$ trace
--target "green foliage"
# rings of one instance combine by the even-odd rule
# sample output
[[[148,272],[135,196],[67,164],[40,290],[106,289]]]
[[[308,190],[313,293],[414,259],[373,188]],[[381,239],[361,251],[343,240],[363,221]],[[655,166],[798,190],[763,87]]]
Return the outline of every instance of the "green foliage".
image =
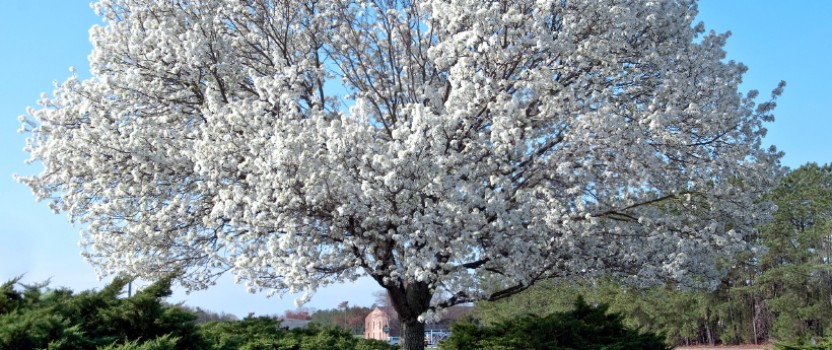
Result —
[[[587,286],[574,281],[576,283],[563,283],[553,280],[541,282],[525,291],[510,298],[503,299],[497,302],[481,302],[476,304],[477,313],[485,324],[491,324],[503,320],[517,318],[528,313],[540,316],[558,312],[569,311],[573,305],[576,290],[585,290]]]
[[[832,337],[824,338],[820,339],[810,338],[805,337],[795,342],[789,343],[775,343],[774,350],[827,350],[832,349]]]
[[[391,345],[386,342],[380,340],[368,339],[358,339],[358,343],[355,346],[354,350],[396,350],[400,347]]]
[[[212,344],[210,348],[214,350],[250,349],[254,349],[260,346],[266,346],[263,340],[269,340],[278,339],[284,337],[287,332],[279,329],[279,325],[280,321],[267,317],[261,317],[253,318],[249,317],[239,321],[231,322],[210,322],[199,325],[199,331],[207,342]]]
[[[828,301],[828,296],[832,294],[832,275],[829,264],[832,257],[832,192],[832,169],[829,165],[821,166],[812,163],[803,166],[789,173],[783,180],[781,186],[771,193],[769,197],[779,207],[772,222],[759,231],[761,238],[767,249],[759,258],[760,273],[754,280],[754,290],[764,298],[766,308],[772,315],[772,337],[783,340],[795,341],[804,336],[825,336],[824,331],[832,326],[832,320],[828,315],[832,314],[832,305]]]
[[[371,308],[358,306],[348,306],[344,309],[331,309],[317,310],[310,315],[312,322],[322,325],[336,326],[348,329],[353,334],[364,334],[364,321],[366,317],[372,310]]]
[[[541,316],[547,313],[564,312],[572,309],[569,303],[573,303],[576,295],[583,295],[589,302],[608,305],[609,311],[623,315],[622,321],[624,325],[632,328],[665,335],[668,343],[689,343],[691,339],[699,340],[704,322],[716,323],[714,314],[718,312],[709,305],[710,299],[707,294],[688,291],[680,291],[658,288],[643,290],[624,288],[610,281],[599,280],[591,282],[576,280],[564,281],[550,280],[533,287],[525,292],[497,302],[482,302],[477,304],[477,310],[485,324],[490,325],[520,317],[530,310],[536,315]]]
[[[0,316],[0,350],[35,349],[47,348],[53,342],[57,342],[65,338],[77,338],[77,329],[70,328],[68,322],[59,315],[53,314],[48,310],[41,309],[30,312],[16,310]],[[70,349],[69,345],[62,345],[60,349]]]
[[[590,306],[580,296],[571,311],[553,313],[546,316],[528,315],[497,322],[491,326],[479,327],[472,323],[459,322],[453,326],[451,336],[440,344],[442,350],[451,350],[486,349],[490,350],[507,349],[593,349],[616,350],[630,349],[635,350],[670,349],[656,333],[643,332],[624,326],[622,314],[609,313],[607,305]]]
[[[357,339],[350,334],[350,333],[339,328],[331,327],[326,327],[315,331],[313,334],[308,334],[308,336],[304,337],[301,343],[300,350],[329,349],[354,349],[357,342]]]
[[[99,291],[86,291],[76,294],[66,289],[48,289],[46,284],[22,285],[19,277],[0,285],[0,350],[44,349],[49,350],[178,350],[183,349],[206,350],[390,350],[395,348],[383,342],[355,338],[349,331],[331,326],[313,326],[308,329],[287,331],[280,328],[280,321],[269,317],[248,318],[238,321],[218,321],[196,324],[197,314],[183,307],[163,303],[163,299],[171,294],[171,279],[164,279],[127,298],[120,297],[129,280],[120,277]]]
[[[0,350],[13,349],[93,349],[116,346],[120,349],[206,349],[204,342],[196,330],[194,322],[195,316],[178,307],[163,304],[162,299],[170,294],[170,279],[161,280],[129,298],[118,298],[129,280],[120,277],[99,291],[85,291],[77,294],[65,289],[48,289],[47,284],[25,285],[19,283],[20,279],[16,278],[3,284],[0,288],[3,297],[0,302]],[[24,287],[20,291],[16,286]]]
[[[168,335],[164,335],[147,341],[137,341],[139,340],[130,341],[120,344],[113,344],[102,348],[100,347],[96,350],[175,350],[181,348],[176,344],[180,343],[179,339]]]

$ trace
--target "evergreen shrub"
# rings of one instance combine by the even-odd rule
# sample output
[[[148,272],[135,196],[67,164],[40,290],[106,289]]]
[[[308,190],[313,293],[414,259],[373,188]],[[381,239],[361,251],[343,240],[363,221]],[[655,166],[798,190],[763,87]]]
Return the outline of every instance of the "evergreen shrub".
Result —
[[[502,321],[490,326],[481,327],[472,322],[460,322],[452,327],[452,335],[440,344],[441,350],[537,350],[542,349],[567,350],[671,350],[664,342],[662,335],[637,330],[624,326],[622,314],[608,312],[608,306],[604,304],[593,306],[587,304],[582,297],[578,297],[572,311],[553,313],[546,316],[527,315]]]

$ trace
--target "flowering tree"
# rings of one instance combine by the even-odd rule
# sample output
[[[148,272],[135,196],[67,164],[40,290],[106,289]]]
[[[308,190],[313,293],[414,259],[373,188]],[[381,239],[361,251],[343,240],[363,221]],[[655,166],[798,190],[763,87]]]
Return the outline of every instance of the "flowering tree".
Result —
[[[276,292],[314,291],[324,285],[369,275],[387,290],[402,323],[406,349],[421,348],[421,321],[442,308],[479,299],[498,299],[522,290],[541,279],[556,276],[609,276],[638,283],[664,281],[703,286],[716,279],[733,251],[745,248],[744,238],[767,216],[768,207],[755,202],[777,177],[778,152],[760,148],[774,102],[754,104],[756,93],[737,93],[745,66],[724,60],[725,34],[704,34],[703,24],[691,25],[697,7],[694,1],[295,0],[102,0],[93,5],[107,23],[92,29],[91,79],[70,78],[24,120],[31,160],[44,165],[42,174],[21,179],[54,208],[83,224],[84,255],[103,273],[125,272],[152,279],[177,270],[185,287],[206,288],[223,272],[232,272],[252,289]]]

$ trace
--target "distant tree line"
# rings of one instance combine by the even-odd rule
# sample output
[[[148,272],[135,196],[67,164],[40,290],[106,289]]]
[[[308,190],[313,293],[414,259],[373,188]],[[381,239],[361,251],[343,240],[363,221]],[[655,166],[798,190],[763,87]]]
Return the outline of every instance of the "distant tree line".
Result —
[[[316,310],[309,315],[309,319],[316,324],[340,327],[355,335],[364,333],[364,321],[367,315],[372,311],[372,307],[356,306],[350,306],[345,302],[338,308],[330,309]]]
[[[716,290],[710,291],[681,290],[670,286],[646,290],[623,287],[613,282],[594,280],[549,281],[511,298],[496,302],[477,303],[477,311],[485,324],[495,324],[528,313],[541,315],[569,310],[577,295],[584,295],[589,302],[608,304],[610,311],[623,313],[627,325],[664,334],[669,342],[677,344],[753,344],[771,341],[798,342],[832,335],[832,204],[832,166],[810,163],[787,173],[778,187],[765,198],[779,207],[769,225],[761,228],[751,242],[759,247],[753,252],[725,260],[727,273]]]

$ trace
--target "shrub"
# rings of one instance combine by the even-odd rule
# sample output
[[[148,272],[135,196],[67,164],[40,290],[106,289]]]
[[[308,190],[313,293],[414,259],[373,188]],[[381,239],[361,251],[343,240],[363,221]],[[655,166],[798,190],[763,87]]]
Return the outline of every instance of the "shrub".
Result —
[[[176,350],[179,339],[168,335],[164,335],[147,341],[141,342],[137,340],[135,341],[130,341],[120,344],[115,344],[102,348],[98,348],[98,350]]]
[[[502,321],[491,326],[479,327],[472,322],[463,322],[452,326],[452,335],[439,345],[442,350],[459,350],[548,349],[581,350],[585,349],[616,350],[667,350],[671,349],[664,343],[662,336],[654,333],[642,333],[624,326],[622,314],[607,313],[608,305],[591,306],[586,303],[583,298],[579,297],[572,311],[551,314],[543,317],[532,315]]]
[[[775,343],[774,350],[825,350],[832,349],[832,336],[827,338],[822,338],[818,339],[810,338],[805,338],[798,341],[794,343]]]

